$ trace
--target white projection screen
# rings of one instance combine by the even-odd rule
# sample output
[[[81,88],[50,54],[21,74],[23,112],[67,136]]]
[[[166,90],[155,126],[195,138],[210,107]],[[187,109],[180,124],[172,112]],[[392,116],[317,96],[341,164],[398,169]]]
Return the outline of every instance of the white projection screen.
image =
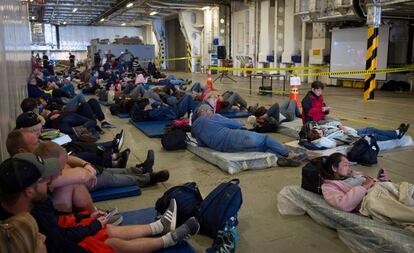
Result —
[[[364,70],[366,65],[366,58],[367,36],[368,28],[366,27],[339,29],[332,31],[331,46],[331,54],[330,71]],[[383,69],[387,68],[388,49],[389,39],[389,26],[384,25],[379,27],[379,41],[377,61],[377,69]],[[364,79],[364,75],[337,75],[333,76],[329,76],[332,78],[345,79]],[[386,80],[386,73],[381,74],[376,74],[376,80]]]

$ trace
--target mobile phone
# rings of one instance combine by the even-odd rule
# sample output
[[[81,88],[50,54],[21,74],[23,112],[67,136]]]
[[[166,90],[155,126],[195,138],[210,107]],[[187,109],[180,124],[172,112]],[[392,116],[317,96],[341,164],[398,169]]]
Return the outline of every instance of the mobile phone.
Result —
[[[110,212],[108,212],[104,217],[106,218],[104,219],[108,219],[115,215],[118,211],[116,208],[114,209]]]
[[[378,172],[377,177],[378,179],[381,178],[382,174],[384,173],[384,169],[381,168]]]

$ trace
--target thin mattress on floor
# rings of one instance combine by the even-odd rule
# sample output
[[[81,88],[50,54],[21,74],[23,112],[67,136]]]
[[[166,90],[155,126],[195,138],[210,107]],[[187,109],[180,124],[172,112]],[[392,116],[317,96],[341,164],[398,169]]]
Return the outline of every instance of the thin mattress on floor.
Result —
[[[139,186],[137,185],[129,185],[131,186],[116,187],[106,188],[93,191],[91,193],[92,198],[94,202],[104,201],[114,199],[124,198],[126,197],[137,196],[141,194],[141,190]]]
[[[369,252],[382,252],[386,253],[397,252],[414,252],[414,234],[406,230],[376,221],[355,213],[350,213],[338,210],[332,207],[324,200],[322,196],[303,189],[298,186],[285,186],[279,193],[277,199],[278,211],[283,215],[303,215],[307,213],[315,221],[328,227],[336,230],[340,239],[354,252],[368,253]]]
[[[191,152],[202,158],[207,161],[217,166],[222,170],[230,174],[234,174],[246,170],[251,170],[264,169],[272,167],[276,167],[277,158],[275,154],[270,153],[258,152],[247,152],[229,153],[221,152],[205,147],[200,147],[196,144],[196,140],[188,134],[190,140],[187,143],[187,149]]]
[[[411,136],[406,135],[399,139],[384,141],[378,141],[377,143],[380,149],[380,152],[389,151],[399,148],[407,147],[411,147],[414,146],[414,144],[413,140]],[[334,148],[322,150],[307,150],[308,156],[312,158],[315,157],[324,156],[328,156],[336,152],[339,152],[343,154],[347,154],[351,146],[347,145],[341,145],[343,146],[338,146]],[[298,142],[298,140],[285,143],[286,146],[294,148],[301,147]]]
[[[282,134],[293,138],[297,138],[299,137],[299,133],[302,127],[303,123],[301,118],[294,118],[296,119],[290,122],[283,122],[278,128],[277,132]]]

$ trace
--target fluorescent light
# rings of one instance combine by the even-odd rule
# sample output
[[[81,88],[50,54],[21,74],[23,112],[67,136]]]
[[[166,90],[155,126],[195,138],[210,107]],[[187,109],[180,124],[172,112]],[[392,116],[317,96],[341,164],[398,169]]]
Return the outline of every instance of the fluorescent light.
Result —
[[[131,1],[131,3],[129,3],[125,6],[128,8],[132,7],[134,5]]]
[[[65,21],[64,20],[63,25],[66,25],[68,23]]]
[[[74,13],[77,12],[78,8],[74,8],[72,12]]]
[[[32,20],[35,20],[37,18],[33,16],[32,15]]]
[[[126,24],[127,23],[122,23],[121,26],[125,26]]]
[[[100,22],[104,22],[105,20],[103,17],[100,21]]]
[[[205,7],[203,7],[202,10],[207,10],[211,7],[207,6]]]
[[[158,12],[157,11],[153,11],[148,15],[152,16],[158,14]]]
[[[30,0],[30,2],[33,2],[33,0]]]

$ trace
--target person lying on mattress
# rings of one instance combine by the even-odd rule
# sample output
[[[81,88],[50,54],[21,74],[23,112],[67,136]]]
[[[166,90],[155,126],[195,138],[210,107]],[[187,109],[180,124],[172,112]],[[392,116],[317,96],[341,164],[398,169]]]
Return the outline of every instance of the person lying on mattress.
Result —
[[[170,105],[149,99],[147,102],[140,103],[135,105],[131,110],[131,118],[135,121],[157,121],[178,119],[183,117],[187,112],[188,116],[196,109],[197,103],[193,99],[191,95],[185,94],[181,98],[177,103]]]
[[[292,121],[297,117],[301,117],[301,112],[297,106],[296,101],[292,100],[286,100],[280,104],[276,103],[272,105],[268,110],[263,106],[249,106],[248,111],[254,114],[248,118],[248,122],[254,126],[253,131],[261,133],[272,132],[276,132],[280,124],[284,122],[288,122]]]
[[[384,141],[397,139],[401,139],[405,134],[409,128],[410,124],[401,123],[399,127],[395,130],[383,130],[372,127],[354,129],[350,127],[346,127],[342,125],[339,121],[332,121],[319,125],[315,123],[314,127],[308,129],[308,133],[306,134],[308,141],[312,142],[316,147],[332,148],[336,147],[337,143],[334,139],[342,139],[347,136],[356,137],[364,137],[370,135],[374,136],[377,141]]]
[[[197,98],[202,102],[206,101],[211,104],[214,108],[216,113],[224,113],[232,111],[234,106],[242,111],[246,111],[247,109],[247,103],[243,97],[238,93],[234,91],[226,91],[222,94],[220,94],[215,90],[206,90]]]
[[[193,118],[192,129],[192,134],[196,139],[198,146],[207,147],[222,152],[268,152],[276,154],[278,157],[278,165],[295,167],[300,165],[300,156],[296,156],[290,152],[288,148],[271,137],[266,135],[253,132],[243,129],[244,123],[235,120],[229,119],[219,114],[214,114],[214,109],[209,103],[203,103],[198,108]]]
[[[366,175],[361,172],[354,171],[350,168],[348,159],[342,153],[334,153],[327,158],[326,165],[321,168],[321,174],[323,181],[321,188],[324,199],[332,206],[340,210],[348,212],[358,212],[363,215],[388,224],[395,224],[406,228],[414,232],[414,186],[406,182],[397,184],[390,181],[388,174],[384,169],[380,169],[376,178]]]

